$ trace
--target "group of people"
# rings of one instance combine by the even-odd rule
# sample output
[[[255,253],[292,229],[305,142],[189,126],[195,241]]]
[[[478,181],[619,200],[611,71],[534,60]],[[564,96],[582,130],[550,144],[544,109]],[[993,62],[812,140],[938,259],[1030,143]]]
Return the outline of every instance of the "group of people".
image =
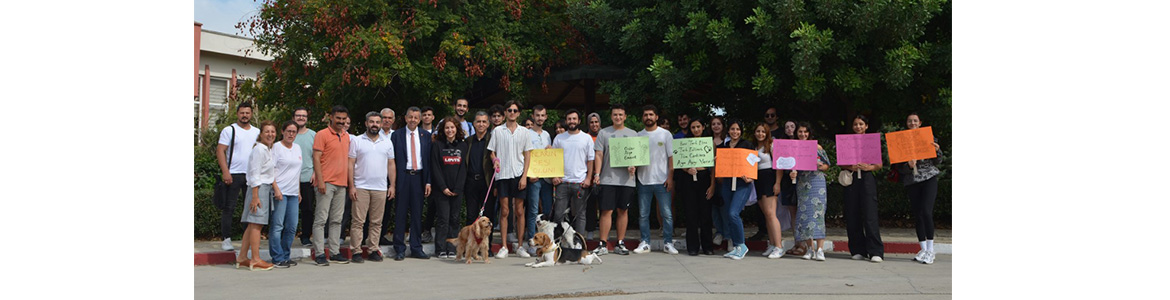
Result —
[[[396,128],[394,111],[388,108],[364,114],[365,133],[349,134],[350,114],[344,106],[334,106],[328,114],[328,126],[316,132],[306,127],[310,110],[297,107],[292,120],[281,124],[265,121],[257,127],[251,126],[252,108],[246,101],[237,108],[237,122],[222,130],[216,154],[228,200],[222,212],[221,226],[224,250],[233,250],[230,238],[234,203],[240,192],[246,194],[241,222],[247,224],[236,266],[256,270],[295,266],[288,256],[300,218],[303,244],[312,243],[316,265],[383,260],[379,247],[392,215],[395,225],[393,238],[394,260],[403,260],[407,253],[416,258],[429,259],[421,246],[433,223],[435,254],[442,259],[455,258],[456,247],[446,240],[456,238],[461,227],[487,215],[504,241],[495,257],[501,260],[514,251],[518,257],[532,257],[536,247],[527,243],[535,233],[538,214],[556,223],[567,222],[577,232],[599,231],[599,244],[592,252],[599,255],[650,252],[651,206],[656,206],[666,254],[678,254],[673,239],[672,197],[677,194],[687,215],[686,246],[689,255],[714,255],[715,245],[727,241],[725,257],[740,261],[748,253],[740,214],[749,202],[759,202],[761,231],[766,231],[769,246],[762,255],[774,259],[787,254],[824,261],[826,185],[824,174],[832,161],[819,145],[816,171],[772,170],[772,139],[815,140],[809,123],[780,122],[774,108],[766,110],[764,121],[747,128],[743,122],[716,116],[706,120],[679,113],[676,134],[663,127],[668,123],[657,106],[644,105],[639,112],[645,129],[637,132],[625,126],[627,108],[617,103],[609,109],[612,125],[601,129],[601,115],[569,109],[551,134],[542,128],[548,111],[538,104],[524,123],[518,121],[524,106],[514,100],[478,112],[467,122],[468,101],[460,98],[454,104],[456,115],[436,120],[432,108],[409,107],[403,116],[404,126]],[[883,165],[858,164],[841,167],[856,174],[844,200],[851,258],[881,263],[884,250],[879,231],[875,172]],[[715,178],[714,168],[673,169],[673,138],[711,138],[714,147],[752,149],[761,157],[756,178]],[[921,250],[913,260],[930,265],[934,260],[932,212],[937,190],[937,159],[912,161],[891,166],[907,189],[914,212]],[[650,145],[649,166],[611,167],[610,139],[647,136]],[[532,149],[563,148],[564,178],[528,177]],[[631,250],[624,245],[630,205],[637,200],[640,243]],[[781,214],[790,215],[796,246],[786,250],[781,245]],[[259,259],[258,251],[262,226],[269,225],[269,246],[272,263]],[[869,119],[860,115],[851,120],[851,133],[869,133]],[[342,226],[348,226],[350,257],[341,254]],[[916,129],[922,124],[917,114],[907,116],[907,128]],[[616,243],[610,243],[610,228],[617,229]]]

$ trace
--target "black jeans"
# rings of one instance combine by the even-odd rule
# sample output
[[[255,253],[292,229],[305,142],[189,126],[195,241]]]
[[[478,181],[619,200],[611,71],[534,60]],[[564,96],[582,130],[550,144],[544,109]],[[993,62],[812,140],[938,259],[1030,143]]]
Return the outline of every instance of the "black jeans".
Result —
[[[599,209],[598,205],[600,190],[599,186],[595,185],[591,185],[591,187],[587,189],[590,192],[585,195],[586,205],[586,231],[594,231],[598,230],[599,224]]]
[[[461,227],[460,224],[459,214],[461,209],[459,199],[462,195],[450,196],[443,195],[440,190],[438,195],[432,194],[432,204],[435,208],[437,213],[434,218],[436,223],[435,242],[436,252],[456,252],[455,246],[446,240],[456,238]]]
[[[854,172],[853,184],[845,188],[844,212],[846,223],[850,255],[862,255],[867,257],[878,256],[884,256],[884,246],[880,236],[878,210],[878,202],[876,194],[876,181],[872,172],[862,170],[860,179]]]
[[[706,199],[706,191],[710,184],[709,177],[703,178],[696,182],[690,175],[676,178],[676,194],[685,207],[686,223],[686,249],[690,252],[700,252],[708,250],[713,251],[714,247],[709,242],[713,240],[712,225],[711,200]]]
[[[299,207],[301,231],[301,239],[305,241],[309,240],[311,235],[315,209],[316,190],[310,182],[300,182],[300,202]]]
[[[228,185],[227,192],[227,201],[225,207],[221,211],[221,239],[226,239],[232,237],[232,226],[235,220],[234,215],[236,208],[238,199],[244,196],[242,195],[248,191],[245,173],[240,173],[236,174],[230,174],[232,180],[232,184]]]
[[[934,235],[933,208],[935,203],[937,194],[938,175],[928,180],[906,186],[907,193],[909,196],[916,223],[916,232],[919,241],[934,240]]]

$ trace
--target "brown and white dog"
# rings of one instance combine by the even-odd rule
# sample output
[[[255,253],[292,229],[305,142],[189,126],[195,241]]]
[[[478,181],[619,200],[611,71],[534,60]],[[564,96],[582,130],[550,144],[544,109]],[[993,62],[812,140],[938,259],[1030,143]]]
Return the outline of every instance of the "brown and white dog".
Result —
[[[534,262],[526,263],[525,266],[535,268],[551,266],[555,265],[560,255],[560,249],[550,236],[543,232],[537,232],[531,240],[529,240],[529,244],[536,248],[536,261]]]
[[[481,216],[472,224],[464,227],[460,230],[457,238],[446,240],[456,246],[456,260],[466,258],[466,264],[470,264],[473,259],[481,260],[486,263],[490,263],[489,253],[490,251],[490,243],[489,239],[491,231],[492,225],[489,219],[485,216]]]
[[[529,240],[530,245],[536,246],[537,255],[536,262],[526,263],[525,266],[536,268],[551,266],[562,263],[578,263],[588,265],[602,263],[601,259],[595,254],[590,253],[584,249],[584,238],[573,230],[566,222],[560,225],[566,229],[559,242],[548,235],[544,230],[551,230],[557,226],[549,222],[537,223],[541,228],[540,232],[536,233],[533,238]],[[551,224],[551,228],[547,226]]]

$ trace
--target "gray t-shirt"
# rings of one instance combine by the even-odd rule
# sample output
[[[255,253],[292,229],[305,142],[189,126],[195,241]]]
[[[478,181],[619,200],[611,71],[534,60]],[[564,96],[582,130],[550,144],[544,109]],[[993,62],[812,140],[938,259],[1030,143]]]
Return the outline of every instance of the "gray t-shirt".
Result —
[[[605,185],[611,185],[635,187],[636,183],[633,176],[630,176],[629,172],[626,167],[611,168],[609,160],[610,156],[609,149],[609,138],[636,137],[638,133],[628,128],[616,130],[611,126],[600,130],[594,143],[594,151],[603,151],[603,156],[600,161],[602,162],[600,184]]]

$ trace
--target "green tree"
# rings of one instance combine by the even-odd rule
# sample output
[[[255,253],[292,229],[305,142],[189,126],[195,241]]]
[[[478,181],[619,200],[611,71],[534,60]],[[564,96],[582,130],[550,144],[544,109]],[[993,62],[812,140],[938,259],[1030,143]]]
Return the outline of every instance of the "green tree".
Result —
[[[626,78],[601,83],[600,91],[611,95],[611,101],[631,104],[656,103],[668,111],[702,108],[712,105],[724,107],[729,116],[753,120],[762,119],[762,107],[776,106],[783,117],[812,122],[821,133],[843,133],[847,128],[845,123],[853,114],[866,113],[882,124],[902,123],[907,113],[917,110],[948,142],[950,129],[950,3],[944,0],[869,0],[865,1],[831,0],[794,1],[760,0],[754,2],[685,0],[679,1],[597,1],[577,1],[569,7],[575,26],[579,28],[600,62],[627,69]]]
[[[262,3],[258,15],[236,26],[255,36],[259,50],[274,57],[273,66],[265,71],[260,82],[242,91],[262,105],[280,105],[289,109],[298,106],[310,107],[314,112],[314,121],[332,105],[346,105],[355,115],[388,106],[399,111],[408,106],[435,106],[438,114],[449,113],[451,101],[467,92],[478,79],[494,80],[515,98],[525,94],[522,79],[548,74],[556,66],[579,63],[583,47],[565,12],[567,3],[563,1],[457,1],[440,4],[436,1],[268,0]]]

